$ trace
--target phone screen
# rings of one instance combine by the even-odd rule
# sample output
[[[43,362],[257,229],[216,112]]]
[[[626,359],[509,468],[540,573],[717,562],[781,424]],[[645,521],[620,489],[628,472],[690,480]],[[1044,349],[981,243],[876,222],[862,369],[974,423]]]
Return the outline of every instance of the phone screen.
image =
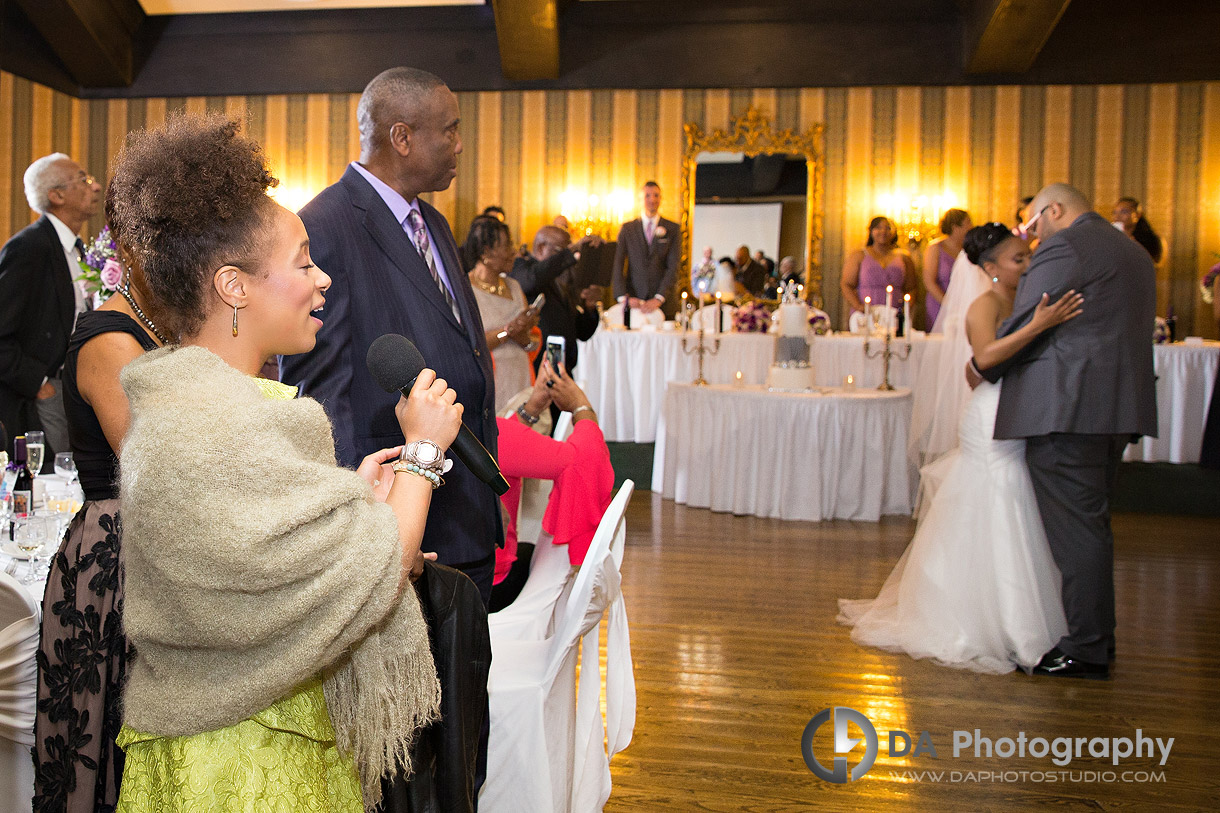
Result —
[[[562,362],[564,361],[565,339],[560,336],[548,336],[546,342],[546,357],[553,370],[558,371]]]

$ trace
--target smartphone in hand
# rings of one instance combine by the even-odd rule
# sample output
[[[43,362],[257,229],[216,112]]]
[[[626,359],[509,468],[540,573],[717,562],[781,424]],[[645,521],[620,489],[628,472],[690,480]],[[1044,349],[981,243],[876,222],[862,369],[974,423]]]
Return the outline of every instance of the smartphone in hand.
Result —
[[[562,336],[551,335],[546,337],[545,351],[546,355],[545,357],[552,369],[558,372],[564,362],[566,339]]]
[[[546,299],[545,293],[539,293],[532,303],[529,306],[529,310],[535,313],[539,312],[541,308],[545,303]]]

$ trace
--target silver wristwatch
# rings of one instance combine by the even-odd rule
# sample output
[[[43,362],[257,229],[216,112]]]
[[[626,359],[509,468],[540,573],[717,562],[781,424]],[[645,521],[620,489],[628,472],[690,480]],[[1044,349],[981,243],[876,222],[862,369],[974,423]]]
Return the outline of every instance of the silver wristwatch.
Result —
[[[449,472],[453,464],[452,460],[448,459],[436,444],[428,440],[420,440],[405,444],[400,456],[400,460],[417,465],[421,468],[435,472],[442,475]]]

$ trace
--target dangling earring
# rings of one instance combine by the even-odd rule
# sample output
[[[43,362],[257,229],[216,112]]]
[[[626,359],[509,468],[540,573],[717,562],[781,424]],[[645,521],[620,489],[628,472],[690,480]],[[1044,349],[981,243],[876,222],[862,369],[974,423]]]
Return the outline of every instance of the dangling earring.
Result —
[[[238,335],[238,309],[237,305],[233,305],[233,314],[232,335],[237,338]]]

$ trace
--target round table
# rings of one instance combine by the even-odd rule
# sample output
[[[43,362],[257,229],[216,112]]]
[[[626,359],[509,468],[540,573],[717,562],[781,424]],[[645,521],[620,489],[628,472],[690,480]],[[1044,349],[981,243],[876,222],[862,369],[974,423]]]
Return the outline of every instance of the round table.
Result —
[[[1144,437],[1137,443],[1128,446],[1123,459],[1129,461],[1195,463],[1199,461],[1204,427],[1213,389],[1217,382],[1217,372],[1220,365],[1220,341],[1206,341],[1192,344],[1178,343],[1157,345],[1154,349],[1154,367],[1156,375],[1156,395],[1158,415],[1158,438]]]
[[[776,393],[759,386],[697,386],[674,383],[667,390],[656,441],[652,489],[679,503],[725,512],[795,520],[845,519],[875,521],[883,514],[911,514],[916,478],[905,454],[912,402],[909,388],[885,392],[868,388],[827,388],[811,393]]]

